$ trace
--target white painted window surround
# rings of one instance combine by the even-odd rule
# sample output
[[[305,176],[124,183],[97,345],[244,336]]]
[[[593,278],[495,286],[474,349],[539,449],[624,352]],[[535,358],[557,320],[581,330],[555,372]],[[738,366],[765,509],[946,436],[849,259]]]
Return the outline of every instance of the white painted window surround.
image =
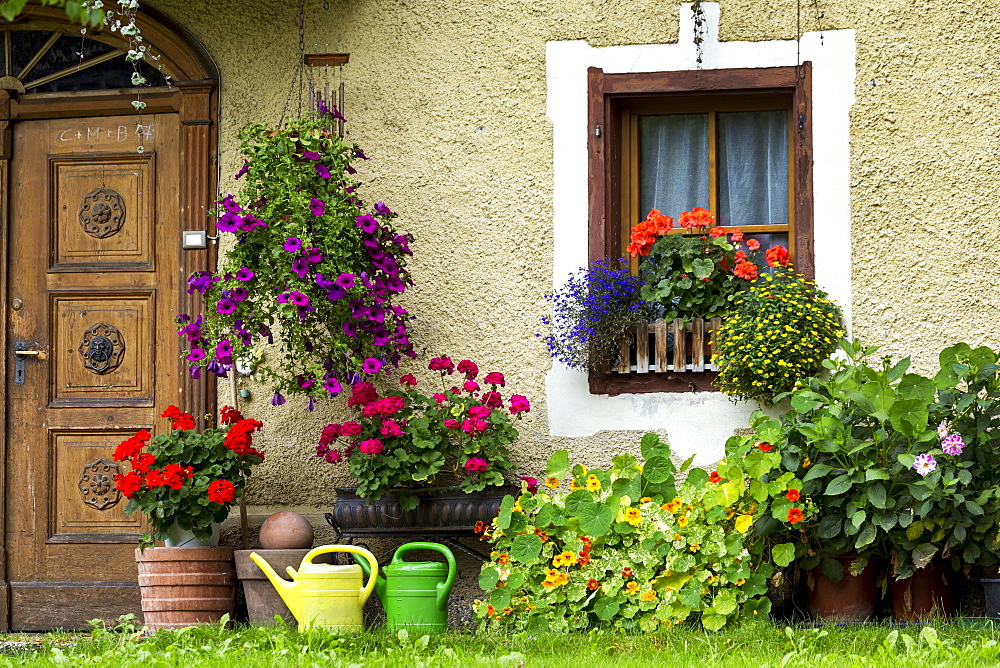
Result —
[[[842,308],[849,328],[851,300],[851,269],[849,185],[849,112],[855,97],[855,31],[841,30],[804,33],[798,46],[795,41],[718,42],[719,3],[704,3],[705,19],[701,69],[716,69],[794,66],[800,61],[812,61],[814,239],[816,280]],[[608,73],[681,71],[700,69],[696,61],[691,4],[681,4],[679,43],[594,48],[584,41],[554,41],[547,43],[547,114],[554,127],[554,287],[560,287],[569,273],[587,265],[588,213],[588,106],[587,69],[596,66]],[[683,458],[697,453],[696,463],[709,464],[723,457],[725,440],[739,427],[745,427],[755,404],[733,402],[721,393],[673,393],[608,396],[589,394],[587,375],[554,361],[546,377],[546,396],[550,434],[582,438],[606,430],[656,431],[667,435],[674,453]]]

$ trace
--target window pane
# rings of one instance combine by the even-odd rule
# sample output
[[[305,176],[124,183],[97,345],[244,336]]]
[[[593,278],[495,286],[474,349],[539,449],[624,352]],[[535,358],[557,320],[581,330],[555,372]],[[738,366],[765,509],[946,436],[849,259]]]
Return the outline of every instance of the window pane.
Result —
[[[788,179],[787,110],[767,111],[718,113],[719,225],[734,226],[788,223]]]
[[[645,115],[639,118],[640,212],[644,217],[653,207],[675,218],[681,213],[696,207],[709,208],[708,155],[708,114]],[[628,221],[629,226],[639,221]]]

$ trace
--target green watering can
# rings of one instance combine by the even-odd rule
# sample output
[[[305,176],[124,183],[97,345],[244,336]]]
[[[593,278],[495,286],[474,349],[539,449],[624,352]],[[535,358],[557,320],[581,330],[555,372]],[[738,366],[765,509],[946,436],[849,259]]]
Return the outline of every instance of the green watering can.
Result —
[[[428,542],[412,542],[399,546],[390,564],[383,568],[384,578],[380,573],[375,580],[375,591],[386,612],[386,623],[388,628],[403,628],[424,632],[447,631],[447,601],[454,585],[457,569],[455,558],[450,549],[444,545]],[[441,553],[447,559],[447,564],[436,562],[405,562],[402,555],[411,550],[432,550]],[[353,555],[367,577],[370,571],[368,563],[357,555]]]

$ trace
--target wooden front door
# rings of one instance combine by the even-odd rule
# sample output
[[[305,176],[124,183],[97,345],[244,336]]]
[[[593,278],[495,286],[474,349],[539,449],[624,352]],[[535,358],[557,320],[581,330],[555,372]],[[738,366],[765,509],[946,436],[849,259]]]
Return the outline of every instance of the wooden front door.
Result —
[[[158,415],[171,403],[183,404],[183,367],[173,318],[180,310],[184,292],[180,235],[180,126],[177,114],[19,121],[14,123],[9,195],[7,331],[5,520],[11,630],[87,628],[87,620],[140,612],[134,550],[145,527],[141,514],[125,515],[125,503],[110,479],[125,467],[111,459],[116,444],[139,429],[160,430],[165,425]],[[15,355],[17,347],[41,354]]]

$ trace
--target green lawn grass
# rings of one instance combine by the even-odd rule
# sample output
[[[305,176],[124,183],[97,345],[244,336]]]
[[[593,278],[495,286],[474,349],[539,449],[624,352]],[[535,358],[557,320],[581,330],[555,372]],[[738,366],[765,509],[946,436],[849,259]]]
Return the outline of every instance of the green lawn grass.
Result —
[[[148,668],[163,666],[378,666],[414,668],[446,666],[548,667],[559,668],[579,667],[729,666],[755,668],[766,666],[939,666],[956,667],[1000,665],[1000,628],[988,624],[974,629],[945,623],[896,627],[885,625],[809,628],[761,622],[745,624],[713,634],[685,626],[654,634],[623,635],[600,630],[585,634],[532,636],[466,632],[454,632],[424,636],[378,630],[338,637],[318,630],[305,634],[282,629],[202,627],[144,637],[127,624],[123,631],[111,632],[100,629],[89,635],[58,634],[0,637],[0,665],[143,666]]]

